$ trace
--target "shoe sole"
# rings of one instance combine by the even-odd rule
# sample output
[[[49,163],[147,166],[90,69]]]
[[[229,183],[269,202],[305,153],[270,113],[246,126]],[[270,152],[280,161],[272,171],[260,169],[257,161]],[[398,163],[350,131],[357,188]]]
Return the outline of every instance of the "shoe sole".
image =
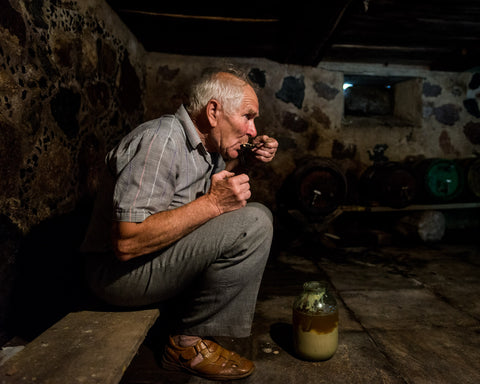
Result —
[[[199,372],[177,364],[170,361],[166,360],[164,356],[162,356],[162,366],[165,370],[189,373],[205,379],[221,381],[222,380],[232,380],[241,379],[249,376],[254,372],[255,367],[253,366],[251,370],[241,375],[213,375],[203,374]]]

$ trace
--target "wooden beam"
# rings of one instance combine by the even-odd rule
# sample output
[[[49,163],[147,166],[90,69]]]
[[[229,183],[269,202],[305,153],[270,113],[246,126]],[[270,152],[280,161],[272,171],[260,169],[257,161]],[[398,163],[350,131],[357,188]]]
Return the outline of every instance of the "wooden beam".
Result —
[[[473,202],[471,203],[458,203],[434,204],[412,205],[402,208],[394,208],[382,206],[364,206],[350,205],[340,206],[339,209],[344,212],[383,212],[406,211],[436,210],[464,209],[480,208],[480,202]]]
[[[325,52],[331,40],[347,10],[351,5],[354,0],[348,0],[340,10],[333,24],[327,34],[320,40],[318,45],[312,49],[312,61],[316,67],[322,59]]]
[[[315,6],[308,4],[298,5],[282,17],[283,43],[286,47],[283,61],[303,65],[316,66],[321,60],[327,45],[334,34],[342,19],[351,5],[357,0],[341,0],[328,3],[322,3]]]
[[[0,383],[5,384],[35,383],[62,384],[73,383],[96,384],[118,384],[150,328],[155,322],[159,315],[159,309],[146,309],[148,310],[110,312],[92,311],[72,312],[32,341],[26,347],[0,367]]]
[[[255,18],[233,17],[220,16],[198,15],[181,14],[173,13],[169,13],[146,11],[137,10],[129,9],[118,9],[117,13],[140,15],[158,17],[163,17],[181,19],[190,19],[194,20],[215,21],[228,22],[251,23],[274,23],[279,22],[279,19],[273,18]]]

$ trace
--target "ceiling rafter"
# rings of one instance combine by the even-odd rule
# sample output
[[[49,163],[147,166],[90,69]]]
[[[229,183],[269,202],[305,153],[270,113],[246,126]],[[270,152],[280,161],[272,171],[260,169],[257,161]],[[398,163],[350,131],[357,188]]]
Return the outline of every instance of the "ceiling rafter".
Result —
[[[480,67],[480,3],[476,0],[364,0],[335,0],[312,2],[300,0],[292,4],[281,4],[273,0],[257,0],[253,7],[231,7],[226,1],[212,0],[206,3],[193,3],[189,4],[143,0],[106,0],[148,51],[193,55],[233,57],[262,57],[283,63],[316,66],[322,61],[417,65],[443,70],[461,71],[476,70]],[[215,39],[215,44],[208,44],[211,39]]]

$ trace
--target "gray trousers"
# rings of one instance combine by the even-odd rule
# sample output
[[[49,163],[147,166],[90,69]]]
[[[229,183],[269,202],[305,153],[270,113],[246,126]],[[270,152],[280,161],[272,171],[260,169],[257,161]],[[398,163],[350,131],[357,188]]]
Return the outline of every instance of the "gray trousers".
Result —
[[[245,337],[250,335],[257,296],[266,263],[269,255],[273,230],[271,211],[259,203],[249,203],[246,207],[222,215],[206,223],[168,248],[158,253],[142,256],[122,263],[112,255],[87,255],[87,280],[93,292],[99,297],[108,303],[121,306],[141,306],[170,301],[176,306],[175,332],[203,337],[213,336]]]

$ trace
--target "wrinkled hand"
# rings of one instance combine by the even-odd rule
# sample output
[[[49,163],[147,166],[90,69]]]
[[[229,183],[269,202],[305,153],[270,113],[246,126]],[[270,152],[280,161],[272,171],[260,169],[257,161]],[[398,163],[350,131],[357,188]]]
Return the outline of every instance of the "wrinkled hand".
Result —
[[[252,143],[256,146],[253,150],[252,148],[252,153],[256,159],[262,162],[268,162],[272,161],[275,155],[278,148],[278,144],[277,140],[266,135],[256,136]]]
[[[221,214],[222,213],[232,211],[244,207],[251,195],[249,180],[248,175],[244,174],[234,175],[236,174],[224,170],[212,176],[210,189],[207,195],[216,206]]]

